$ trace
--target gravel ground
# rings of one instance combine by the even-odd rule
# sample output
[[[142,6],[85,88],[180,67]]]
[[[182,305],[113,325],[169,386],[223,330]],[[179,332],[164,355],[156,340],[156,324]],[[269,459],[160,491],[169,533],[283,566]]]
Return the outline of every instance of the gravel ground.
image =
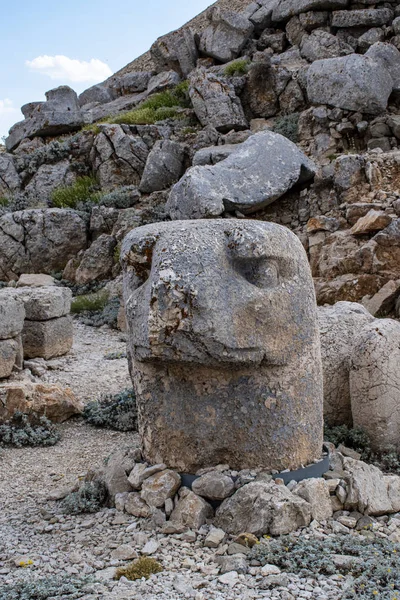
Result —
[[[110,353],[119,353],[123,355],[126,350],[125,336],[120,332],[112,330],[106,326],[99,328],[89,327],[74,320],[74,342],[72,350],[68,355],[49,362],[52,369],[48,371],[42,376],[41,381],[52,383],[58,383],[63,386],[70,387],[77,396],[85,402],[98,398],[103,393],[110,393],[114,394],[132,386],[128,370],[127,358],[106,361],[105,356]]]

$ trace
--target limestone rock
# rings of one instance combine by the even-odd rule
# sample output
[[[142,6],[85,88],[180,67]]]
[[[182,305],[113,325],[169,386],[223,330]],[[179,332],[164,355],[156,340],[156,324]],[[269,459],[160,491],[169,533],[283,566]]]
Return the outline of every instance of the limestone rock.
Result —
[[[125,510],[127,513],[137,517],[147,518],[151,515],[151,511],[149,507],[146,503],[141,497],[139,493],[133,492],[129,493],[128,497],[125,503]]]
[[[52,192],[57,188],[61,186],[68,186],[73,184],[76,178],[75,174],[71,170],[71,165],[68,159],[66,159],[53,164],[44,164],[39,167],[25,188],[25,193],[36,201],[42,203],[50,200]]]
[[[194,481],[192,485],[192,490],[198,495],[210,500],[223,500],[232,494],[235,488],[232,478],[217,471],[212,471],[203,475]]]
[[[25,311],[23,302],[14,294],[13,290],[4,290],[0,290],[0,340],[2,340],[16,337],[22,332],[25,316]]]
[[[164,71],[168,69],[174,70],[186,78],[192,70],[196,67],[196,62],[198,57],[198,53],[194,37],[194,33],[191,29],[186,27],[168,34],[159,38],[152,46],[150,50],[152,58],[159,71]]]
[[[5,383],[0,385],[0,423],[3,423],[11,418],[16,411],[32,414],[36,416],[45,416],[51,421],[60,423],[83,411],[83,406],[82,402],[78,400],[70,389],[48,384],[25,382],[21,383],[17,382]]]
[[[311,104],[325,104],[348,110],[371,114],[378,114],[386,110],[388,100],[393,88],[393,80],[389,72],[379,63],[369,57],[356,54],[352,54],[348,56],[315,61],[310,67],[307,74],[307,94]]]
[[[363,217],[358,220],[351,229],[350,231],[352,235],[364,235],[379,231],[384,229],[392,222],[392,217],[383,211],[379,211],[372,209]]]
[[[393,10],[386,8],[380,8],[376,9],[346,10],[336,11],[332,13],[332,26],[340,28],[363,27],[378,27],[386,24],[393,19]]]
[[[279,0],[273,11],[272,18],[273,22],[279,22],[288,20],[289,18],[299,14],[314,10],[331,10],[343,8],[347,8],[348,0]]]
[[[367,51],[366,55],[381,65],[383,69],[388,71],[393,80],[393,91],[400,91],[400,52],[394,45],[389,43],[377,42]]]
[[[213,511],[210,505],[202,498],[191,491],[188,491],[188,494],[182,495],[171,514],[170,521],[174,523],[179,524],[189,529],[197,530],[213,515]]]
[[[316,171],[314,165],[293,142],[278,134],[270,131],[264,131],[251,136],[224,160],[213,166],[193,167],[187,171],[183,178],[173,187],[167,205],[172,219],[181,219],[217,217],[226,210],[239,210],[244,213],[254,212],[270,204],[282,196],[298,182],[310,180]]]
[[[141,496],[149,506],[158,507],[163,506],[168,498],[173,498],[181,484],[181,479],[177,472],[167,469],[157,473],[148,478],[143,482],[142,487]]]
[[[42,274],[22,274],[19,278],[16,285],[17,288],[26,287],[30,287],[55,286],[55,279],[50,275]]]
[[[11,197],[14,193],[19,191],[21,186],[21,182],[20,177],[17,171],[15,166],[14,157],[10,154],[4,153],[0,153],[0,197]]]
[[[36,209],[8,213],[0,217],[0,280],[17,279],[21,273],[49,273],[63,269],[69,259],[73,257],[82,249],[86,247],[87,241],[86,225],[79,215],[72,210],[58,209]]]
[[[298,238],[287,229],[274,224],[259,221],[226,219],[158,223],[135,229],[124,239],[121,255],[124,272],[124,294],[129,336],[129,347],[133,360],[133,375],[139,410],[139,424],[145,460],[154,464],[162,458],[169,467],[188,474],[223,462],[238,470],[257,466],[277,470],[296,468],[320,457],[322,438],[322,378],[314,292],[306,254]]]
[[[184,169],[183,160],[184,162],[184,149],[182,145],[176,142],[167,140],[157,141],[148,155],[146,163],[139,188],[141,192],[146,193],[162,190],[168,188],[177,181],[178,181],[182,174]]]
[[[207,547],[212,548],[216,548],[224,541],[226,537],[226,533],[222,529],[214,528],[213,526],[209,532],[206,537],[204,541],[204,546]]]
[[[400,378],[397,366],[400,356],[400,324],[396,321],[389,319],[379,319],[362,328],[352,353],[350,375],[350,390],[354,425],[362,427],[369,435],[373,449],[382,452],[392,445],[399,449],[400,430],[399,401]]]
[[[307,59],[309,62],[313,62],[317,60],[324,59],[333,58],[353,53],[352,47],[345,43],[339,38],[329,33],[329,32],[317,29],[308,36],[303,36],[300,45],[300,49],[302,57]]]
[[[213,165],[218,163],[227,158],[231,154],[237,150],[237,144],[228,144],[221,146],[214,146],[203,148],[199,150],[194,154],[192,162],[193,166],[198,166]]]
[[[101,234],[93,243],[88,250],[85,251],[78,267],[75,273],[75,280],[77,284],[83,285],[93,281],[98,281],[110,279],[112,275],[112,270],[115,264],[114,256],[114,252],[117,245],[117,241],[113,236],[105,234]]]
[[[369,465],[361,461],[357,461],[350,458],[344,458],[343,465],[345,472],[351,476],[348,482],[348,491],[345,503],[345,510],[357,510],[363,514],[371,516],[377,516],[394,512],[392,503],[389,497],[386,479],[378,468],[373,465]]]
[[[312,479],[303,480],[291,491],[310,503],[312,519],[320,522],[325,521],[331,517],[333,513],[330,498],[329,487],[327,483],[324,479]]]
[[[363,326],[373,321],[372,316],[361,304],[349,302],[339,302],[332,306],[319,307],[318,312],[324,380],[324,419],[330,426],[346,424],[350,426],[352,422],[350,387],[350,368],[352,352],[357,342],[357,337]]]
[[[169,71],[164,71],[153,76],[150,80],[147,91],[148,94],[160,92],[174,87],[181,82],[181,78],[178,73],[173,70]]]
[[[114,98],[111,88],[103,84],[97,84],[92,86],[83,92],[78,96],[78,99],[80,107],[93,103],[106,104],[112,101]]]
[[[284,486],[278,485],[274,482],[254,482],[246,485],[239,489],[234,495],[223,502],[216,512],[215,525],[232,534],[238,534],[244,531],[252,533],[258,537],[270,533],[274,535],[285,535],[301,527],[309,525],[311,518],[311,508],[310,504],[298,496],[293,494]]]
[[[228,62],[236,58],[253,32],[254,26],[245,15],[228,10],[224,10],[217,6],[210,10],[211,17],[210,24],[203,32],[200,38],[200,43],[199,48],[202,53],[224,63]]]
[[[46,92],[46,102],[37,102],[26,105],[21,109],[25,116],[25,120],[14,125],[10,130],[9,135],[6,139],[6,147],[8,151],[12,151],[25,138],[29,138],[37,136],[55,136],[77,130],[83,125],[83,118],[76,93],[67,86],[61,86]]]
[[[111,455],[104,466],[99,471],[98,478],[103,481],[107,489],[108,494],[111,500],[114,501],[116,494],[132,492],[132,488],[128,480],[128,473],[131,472],[135,464],[136,452],[129,448],[123,448]],[[137,495],[141,501],[139,494],[135,494]],[[124,507],[129,512],[127,506]]]
[[[102,127],[102,132],[96,138],[91,153],[91,161],[94,169],[99,179],[101,187],[106,190],[119,186],[128,185],[138,185],[142,176],[149,151],[148,147],[141,137],[124,133],[123,128],[119,125],[106,125]]]
[[[234,581],[238,578],[238,573],[245,574],[248,572],[248,563],[245,557],[240,555],[235,555],[233,556],[223,556],[217,557],[220,568],[220,572],[222,576],[219,577],[219,581],[223,583],[230,584],[232,580]]]
[[[190,83],[189,93],[196,115],[203,126],[211,126],[222,132],[227,132],[232,129],[239,130],[246,129],[248,125],[243,110],[241,103],[235,92],[234,88],[229,82],[225,81],[216,75],[203,69],[198,69],[191,74],[189,79]]]
[[[71,350],[73,342],[73,329],[72,318],[69,316],[63,316],[58,318],[42,321],[33,321],[25,320],[22,334],[24,353],[24,358],[36,358],[41,357],[47,360],[59,356],[66,354]]]
[[[118,76],[113,76],[108,82],[108,87],[114,94],[119,96],[143,92],[147,90],[149,82],[152,77],[154,72],[150,71],[134,71]]]
[[[0,340],[0,379],[2,379],[10,376],[16,366],[22,367],[22,345],[21,336],[16,336],[18,337],[8,339]]]
[[[385,316],[392,311],[399,296],[400,292],[400,280],[391,280],[386,283],[377,293],[372,296],[366,296],[361,300],[364,307],[374,316],[380,317]]]
[[[26,319],[33,321],[44,321],[64,316],[70,313],[72,297],[72,293],[70,289],[61,287],[51,286],[42,287],[22,288],[15,290],[14,297],[21,300],[25,309]]]

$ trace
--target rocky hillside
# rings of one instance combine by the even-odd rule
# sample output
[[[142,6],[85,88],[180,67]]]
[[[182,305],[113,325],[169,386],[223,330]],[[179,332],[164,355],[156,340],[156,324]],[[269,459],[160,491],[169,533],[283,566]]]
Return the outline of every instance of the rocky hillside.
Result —
[[[25,120],[13,126],[6,141],[6,152],[0,154],[0,281],[10,281],[27,272],[63,273],[63,278],[78,285],[112,280],[119,275],[119,249],[122,238],[131,228],[160,220],[202,218],[254,218],[284,224],[297,234],[307,249],[320,304],[343,300],[362,301],[374,315],[393,313],[400,290],[400,10],[397,1],[345,0],[265,0],[228,2],[221,0],[185,26],[156,40],[150,51],[108,79],[78,95],[66,85],[46,93],[47,102],[33,102],[21,107]]]

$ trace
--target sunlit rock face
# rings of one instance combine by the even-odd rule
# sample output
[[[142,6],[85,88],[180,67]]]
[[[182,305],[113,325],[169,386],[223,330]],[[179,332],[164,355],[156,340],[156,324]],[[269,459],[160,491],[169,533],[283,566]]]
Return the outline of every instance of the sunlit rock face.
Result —
[[[163,222],[132,230],[123,242],[122,256],[130,354],[132,358],[131,370],[137,394],[141,437],[145,458],[151,462],[164,462],[172,468],[192,473],[200,468],[225,463],[236,469],[260,467],[279,470],[298,468],[320,457],[322,442],[322,375],[314,290],[307,258],[300,241],[287,229],[272,223],[228,219]]]

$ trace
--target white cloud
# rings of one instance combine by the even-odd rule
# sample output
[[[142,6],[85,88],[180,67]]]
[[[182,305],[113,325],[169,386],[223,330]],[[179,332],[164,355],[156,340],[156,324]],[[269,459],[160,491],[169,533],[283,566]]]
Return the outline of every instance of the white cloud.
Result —
[[[0,114],[1,116],[18,112],[18,109],[13,106],[13,102],[9,99],[7,98],[3,100],[0,100]]]
[[[95,83],[103,80],[112,75],[112,71],[107,64],[97,59],[92,59],[89,61],[82,61],[61,55],[52,56],[44,55],[36,57],[33,61],[27,60],[25,64],[32,70],[48,76],[54,80],[60,80],[74,82],[91,82]]]

